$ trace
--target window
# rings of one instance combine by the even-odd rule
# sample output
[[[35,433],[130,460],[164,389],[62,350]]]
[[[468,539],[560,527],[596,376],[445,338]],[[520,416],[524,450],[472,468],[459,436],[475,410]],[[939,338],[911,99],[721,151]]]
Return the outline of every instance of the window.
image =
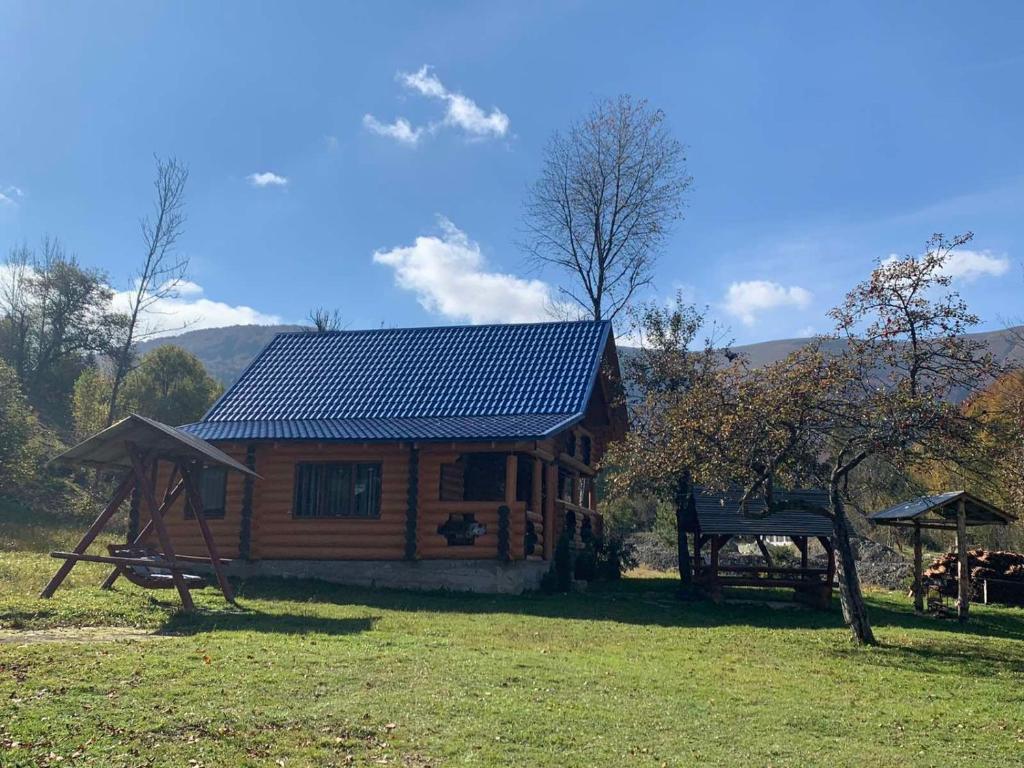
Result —
[[[376,518],[380,515],[381,464],[377,463],[301,463],[296,465],[294,495],[293,516],[303,518],[333,518],[337,517]]]
[[[501,501],[505,500],[506,466],[506,454],[496,453],[469,453],[461,455],[455,463],[441,465],[439,497],[442,501]]]
[[[198,475],[198,484],[203,507],[204,518],[224,518],[226,510],[226,491],[227,471],[226,467],[217,466],[213,467],[203,467]],[[190,502],[185,507],[186,518],[194,518],[194,511]]]

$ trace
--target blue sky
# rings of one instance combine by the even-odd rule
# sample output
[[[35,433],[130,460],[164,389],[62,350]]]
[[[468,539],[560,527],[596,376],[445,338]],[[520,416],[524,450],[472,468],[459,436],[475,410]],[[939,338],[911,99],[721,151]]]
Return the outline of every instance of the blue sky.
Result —
[[[665,110],[675,135],[687,146],[692,185],[685,214],[661,257],[648,299],[663,300],[680,288],[729,327],[740,344],[827,329],[826,310],[881,257],[920,250],[931,232],[975,231],[976,239],[956,266],[956,284],[990,329],[1024,316],[1024,98],[1024,5],[1017,3],[581,3],[37,3],[0,4],[0,251],[53,234],[122,289],[139,254],[138,218],[147,211],[154,153],[177,156],[189,164],[188,227],[181,247],[191,258],[191,282],[173,309],[203,325],[243,321],[299,321],[315,304],[339,308],[350,328],[532,318],[558,276],[529,269],[517,244],[524,191],[539,171],[542,150],[550,134],[584,113],[595,98],[630,92]]]

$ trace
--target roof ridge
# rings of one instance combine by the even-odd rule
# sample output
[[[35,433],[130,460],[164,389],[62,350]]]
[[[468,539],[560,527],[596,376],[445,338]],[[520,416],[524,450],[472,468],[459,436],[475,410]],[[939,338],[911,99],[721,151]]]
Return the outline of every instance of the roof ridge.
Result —
[[[611,327],[611,320],[603,318],[599,320],[588,319],[568,320],[536,321],[517,323],[496,323],[433,325],[346,329],[319,331],[312,329],[292,331],[281,331],[275,334],[267,346],[271,344],[277,338],[287,336],[333,336],[390,332],[401,332],[405,331],[418,332],[441,330],[460,330],[502,328],[514,328],[548,326],[565,326],[583,324],[606,325]]]

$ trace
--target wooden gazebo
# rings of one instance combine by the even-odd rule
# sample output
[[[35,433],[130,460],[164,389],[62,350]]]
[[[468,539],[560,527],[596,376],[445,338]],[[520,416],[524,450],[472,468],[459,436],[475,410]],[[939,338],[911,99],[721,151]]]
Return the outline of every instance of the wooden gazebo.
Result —
[[[965,491],[952,491],[939,494],[919,497],[871,515],[869,519],[873,524],[913,528],[914,562],[913,592],[915,610],[924,611],[924,590],[922,580],[922,529],[955,530],[958,559],[958,594],[957,605],[958,619],[966,621],[969,613],[970,581],[967,547],[967,528],[973,526],[1006,525],[1013,521],[1014,517],[991,504]]]
[[[694,534],[694,582],[716,600],[725,586],[783,588],[793,588],[798,601],[825,608],[830,604],[835,574],[835,553],[832,541],[833,527],[828,512],[828,494],[815,490],[776,491],[770,509],[763,498],[752,498],[741,508],[741,493],[737,490],[715,492],[697,486],[692,494],[690,512],[687,516],[686,530]],[[722,563],[719,555],[723,546],[734,537],[751,539],[759,546],[765,565],[739,565]],[[791,540],[800,553],[800,566],[792,567],[775,565],[766,541],[766,537],[783,537]],[[809,546],[812,539],[817,540],[825,551],[827,560],[824,568],[809,565]],[[704,563],[703,552],[706,545],[710,548],[709,562]]]
[[[54,462],[124,473],[107,505],[71,552],[52,551],[51,556],[65,561],[41,593],[42,598],[50,598],[78,561],[109,563],[115,568],[102,584],[108,589],[120,575],[143,587],[177,589],[186,612],[195,608],[188,589],[206,582],[188,571],[190,564],[202,563],[211,566],[224,597],[234,602],[233,590],[224,572],[225,561],[221,558],[204,514],[198,476],[203,467],[216,466],[254,476],[254,472],[203,440],[160,422],[133,414],[56,457]],[[111,547],[108,554],[87,554],[87,549],[134,491],[140,509],[148,510],[149,519],[136,536],[122,547]],[[207,557],[176,555],[164,516],[182,493],[196,512],[193,516],[200,529],[208,553]],[[159,503],[154,488],[157,465],[162,461],[170,463],[171,469],[166,489]],[[155,533],[157,547],[147,545]]]

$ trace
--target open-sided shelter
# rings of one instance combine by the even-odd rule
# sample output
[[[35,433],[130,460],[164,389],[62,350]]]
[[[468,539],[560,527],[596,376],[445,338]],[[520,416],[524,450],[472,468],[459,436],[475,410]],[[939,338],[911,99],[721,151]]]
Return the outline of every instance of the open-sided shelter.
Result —
[[[627,429],[615,344],[609,322],[581,322],[283,333],[270,343],[202,419],[181,429],[214,445],[259,475],[230,476],[215,465],[202,472],[203,510],[220,550],[235,559],[233,572],[322,578],[345,583],[515,592],[536,585],[550,566],[556,542],[565,530],[577,544],[602,532],[595,485],[596,467],[608,443]],[[194,547],[202,546],[181,503],[167,517],[170,532],[179,532]]]
[[[1013,521],[1014,517],[991,504],[965,491],[951,491],[916,498],[873,514],[868,518],[873,524],[911,528],[913,532],[914,558],[914,571],[913,592],[915,609],[921,612],[924,608],[924,586],[922,582],[922,529],[955,530],[958,558],[958,590],[957,611],[961,621],[968,619],[970,595],[970,578],[967,548],[967,527],[994,525],[1006,525]]]
[[[828,512],[828,493],[817,490],[775,491],[770,508],[763,497],[755,496],[741,507],[742,493],[736,489],[718,492],[697,486],[693,491],[690,513],[687,517],[686,529],[694,535],[694,580],[717,600],[724,586],[794,588],[797,599],[820,607],[827,607],[831,600],[835,570],[835,554],[832,542],[833,528]],[[721,562],[720,550],[732,538],[749,538],[756,542],[765,561],[765,566],[726,564]],[[776,566],[764,539],[768,536],[789,538],[800,552],[800,567]],[[811,539],[816,539],[825,551],[828,562],[824,568],[810,566],[808,549]],[[710,551],[708,562],[704,563],[703,552],[706,545]]]
[[[211,566],[226,600],[233,601],[232,588],[225,575],[217,544],[204,516],[196,515],[193,522],[203,543],[204,555],[188,555],[176,550],[172,530],[165,517],[180,497],[188,498],[191,509],[200,506],[202,475],[205,471],[232,472],[253,479],[255,473],[210,444],[162,423],[137,415],[131,415],[56,457],[54,462],[122,473],[109,502],[72,551],[50,553],[64,562],[41,593],[44,598],[51,597],[78,561],[88,561],[113,564],[115,569],[103,584],[109,588],[120,574],[143,587],[177,589],[186,611],[194,608],[189,589],[206,581],[189,572],[189,564],[204,563]],[[147,509],[149,521],[125,547],[112,547],[107,555],[88,554],[87,550],[121,507],[134,494],[140,507]],[[159,503],[153,480],[162,465],[166,472],[166,486]]]

